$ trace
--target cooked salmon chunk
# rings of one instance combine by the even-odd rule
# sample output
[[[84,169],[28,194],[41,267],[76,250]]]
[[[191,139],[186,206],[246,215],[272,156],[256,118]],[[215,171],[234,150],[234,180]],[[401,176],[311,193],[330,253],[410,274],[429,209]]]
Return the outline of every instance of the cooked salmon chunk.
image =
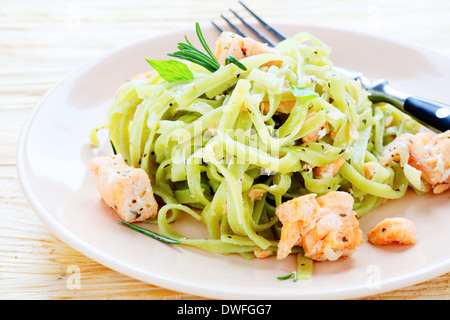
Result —
[[[376,225],[367,235],[368,241],[373,244],[379,245],[394,244],[407,244],[405,245],[415,244],[416,240],[416,231],[415,224],[411,221],[405,218],[386,218]]]
[[[421,172],[421,178],[431,185],[434,193],[442,193],[450,188],[450,129],[445,132],[438,134],[430,132],[420,132],[416,134],[404,134],[395,139],[392,143],[387,146],[384,151],[380,162],[385,165],[392,161],[398,161],[402,166],[406,163]]]
[[[325,121],[320,127],[309,133],[303,137],[302,136],[302,141],[303,143],[307,143],[316,142],[327,134],[330,133],[330,129],[328,123]],[[309,111],[306,117],[306,119],[310,118],[311,117],[318,112],[313,111]]]
[[[257,249],[259,250],[255,250],[254,253],[255,257],[259,259],[263,259],[268,257],[272,255],[272,251],[271,250]]]
[[[115,155],[113,156],[101,156],[93,158],[89,162],[89,169],[93,176],[97,188],[102,198],[106,204],[115,210],[122,220],[129,222],[133,222],[142,221],[157,216],[158,205],[154,197],[149,177],[143,169],[134,168],[127,165],[121,155]]]
[[[332,191],[325,195],[316,198],[316,194],[310,194],[293,199],[279,205],[276,209],[276,214],[282,223],[281,236],[277,253],[277,259],[284,259],[290,252],[293,246],[298,245],[303,247],[305,256],[314,260],[320,261],[327,260],[336,260],[342,256],[350,256],[357,247],[363,244],[363,239],[362,232],[359,228],[359,222],[353,209],[353,198],[349,193],[338,191]]]
[[[346,160],[342,157],[341,157],[323,166],[313,168],[314,177],[317,179],[324,179],[333,177],[340,169]]]
[[[230,32],[222,32],[222,33],[217,41],[216,46],[215,56],[221,65],[225,65],[225,61],[227,57],[231,55],[238,60],[251,56],[256,55],[267,53],[278,53],[275,49],[271,48],[266,44],[256,41],[251,38],[247,37],[241,37],[240,35]],[[276,65],[281,65],[280,61],[271,61],[263,65],[265,66]]]

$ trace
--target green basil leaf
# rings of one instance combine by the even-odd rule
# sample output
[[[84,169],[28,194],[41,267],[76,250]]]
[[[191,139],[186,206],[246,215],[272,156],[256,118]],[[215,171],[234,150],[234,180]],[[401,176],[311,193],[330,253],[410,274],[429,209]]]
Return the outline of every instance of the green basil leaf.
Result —
[[[186,80],[190,80],[195,79],[190,69],[183,63],[179,61],[173,60],[159,60],[145,59],[158,73],[162,78],[169,82],[181,81]]]
[[[301,99],[306,100],[310,100],[315,98],[319,96],[313,89],[304,87],[298,87],[290,83],[290,89],[294,96]]]

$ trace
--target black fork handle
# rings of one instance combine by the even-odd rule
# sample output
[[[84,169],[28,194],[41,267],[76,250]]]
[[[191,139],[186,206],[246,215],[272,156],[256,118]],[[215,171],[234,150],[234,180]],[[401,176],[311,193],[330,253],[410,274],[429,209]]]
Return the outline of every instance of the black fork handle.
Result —
[[[371,85],[368,91],[372,94],[368,98],[376,103],[381,101],[390,103],[399,109],[408,114],[419,122],[435,132],[445,131],[450,130],[450,106],[445,104],[413,96],[400,92],[396,91],[391,88],[386,80],[382,80]],[[280,32],[276,30],[267,23],[256,14],[241,1],[238,2],[263,25],[269,32],[280,40],[288,38]],[[274,45],[253,28],[251,29],[256,35],[265,42]],[[222,15],[225,21],[238,32],[237,27]],[[237,13],[230,9],[230,11],[246,25],[249,26]],[[214,23],[212,24],[221,32],[223,30]]]
[[[422,98],[412,96],[405,99],[403,106],[404,111],[422,123],[432,127],[438,130],[443,132],[450,129],[450,106],[442,103]]]
[[[374,102],[388,102],[412,117],[423,125],[436,132],[442,132],[450,130],[450,105],[435,101],[410,95],[393,89],[386,80],[382,80],[373,84],[369,90],[370,92],[369,99]]]

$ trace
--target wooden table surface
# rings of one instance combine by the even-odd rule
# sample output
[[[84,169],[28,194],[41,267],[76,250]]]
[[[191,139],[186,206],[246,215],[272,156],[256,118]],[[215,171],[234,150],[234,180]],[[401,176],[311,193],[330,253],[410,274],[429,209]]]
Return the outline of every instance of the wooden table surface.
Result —
[[[230,7],[239,8],[238,2],[222,0],[213,1],[187,0],[107,0],[90,1],[46,0],[0,0],[0,7],[0,299],[202,299],[204,298],[165,289],[130,278],[108,268],[81,254],[58,239],[37,216],[22,192],[16,169],[16,146],[23,124],[44,93],[83,63],[102,54],[109,49],[168,30],[192,27],[195,21],[208,23]],[[271,21],[299,21],[310,24],[349,29],[394,37],[424,46],[450,57],[450,0],[391,1],[387,0],[320,0],[312,1],[290,0],[269,1],[247,0],[247,4]],[[364,298],[371,299],[450,299],[450,273],[422,283],[399,290]],[[70,278],[75,270],[81,275],[79,286]]]

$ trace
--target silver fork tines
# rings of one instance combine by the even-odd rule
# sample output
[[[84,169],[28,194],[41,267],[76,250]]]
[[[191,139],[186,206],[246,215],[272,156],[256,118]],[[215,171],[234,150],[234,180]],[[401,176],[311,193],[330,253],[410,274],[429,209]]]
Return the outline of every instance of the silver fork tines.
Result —
[[[281,32],[270,25],[261,18],[253,11],[246,6],[242,1],[238,1],[252,16],[256,18],[259,23],[272,35],[278,40],[281,41],[289,38]],[[262,41],[266,43],[272,47],[276,46],[276,42],[275,42],[254,27],[233,10],[229,9],[230,12],[246,27],[257,37]],[[238,34],[244,37],[247,36],[244,30],[233,23],[221,13],[221,18]],[[212,22],[213,26],[220,32],[223,32],[223,29],[219,27],[216,23]]]
[[[360,81],[363,88],[369,92],[369,99],[374,102],[388,102],[400,110],[408,114],[421,123],[436,132],[450,130],[450,106],[448,105],[413,96],[413,95],[395,90],[390,86],[387,80],[370,80],[361,73],[333,66],[334,70],[352,79]],[[275,38],[279,41],[287,40],[286,36],[267,23],[251,10],[241,1],[238,2]],[[276,46],[276,42],[267,37],[247,22],[238,14],[234,10],[229,9],[232,14],[248,29],[258,38],[263,42],[273,47]],[[246,34],[243,29],[234,24],[222,14],[221,16],[227,24],[239,35],[246,37]],[[221,33],[223,29],[219,27],[216,23],[212,22],[213,26]]]
[[[222,14],[221,15],[222,19],[224,19],[231,28],[238,34],[243,37],[247,37],[247,35],[244,31],[239,28],[229,20]]]
[[[279,40],[281,41],[286,39],[289,38],[282,33],[271,26],[262,19],[257,15],[250,9],[241,1],[238,2],[251,14],[262,24],[265,28]]]

